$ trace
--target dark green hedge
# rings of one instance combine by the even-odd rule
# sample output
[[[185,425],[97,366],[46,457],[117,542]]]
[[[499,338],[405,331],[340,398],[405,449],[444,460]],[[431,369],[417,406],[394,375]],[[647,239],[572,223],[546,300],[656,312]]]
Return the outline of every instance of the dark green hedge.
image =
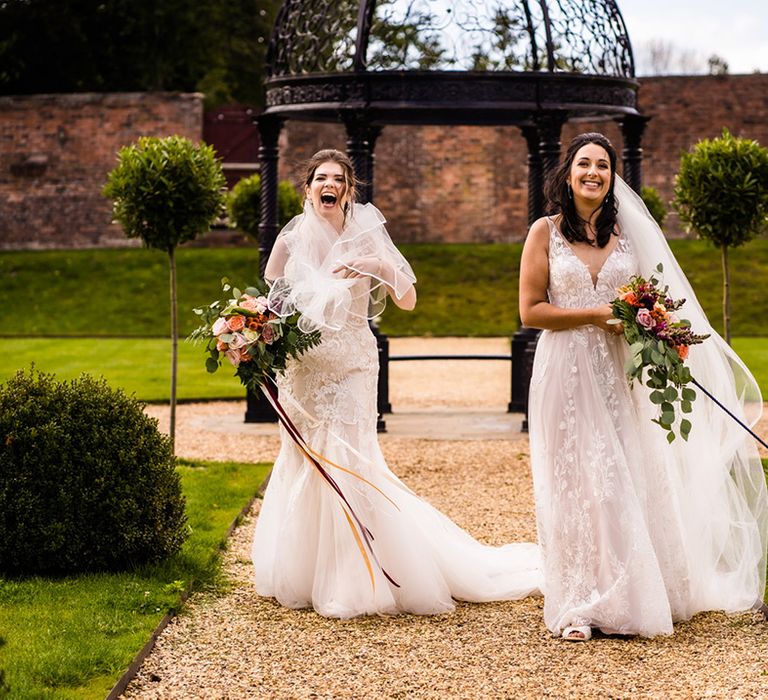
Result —
[[[57,574],[101,570],[118,570],[170,556],[179,549],[187,534],[184,501],[169,439],[157,430],[157,421],[145,415],[142,403],[85,374],[71,382],[57,382],[54,376],[33,370],[19,372],[0,388],[0,572],[7,574]]]

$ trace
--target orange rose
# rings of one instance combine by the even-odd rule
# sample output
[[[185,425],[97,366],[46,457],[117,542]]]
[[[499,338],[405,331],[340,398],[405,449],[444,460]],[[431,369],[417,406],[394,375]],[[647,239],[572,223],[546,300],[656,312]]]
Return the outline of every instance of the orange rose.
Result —
[[[243,363],[251,361],[252,357],[251,356],[248,352],[247,347],[242,347],[240,350],[240,362]]]
[[[689,354],[689,346],[683,345],[679,345],[676,349],[680,358],[683,360],[687,359]]]
[[[245,325],[245,320],[244,316],[240,315],[232,315],[227,318],[227,325],[231,332],[237,332],[243,329]]]
[[[217,350],[222,352],[228,350],[228,345],[222,341],[218,339],[216,346]]]

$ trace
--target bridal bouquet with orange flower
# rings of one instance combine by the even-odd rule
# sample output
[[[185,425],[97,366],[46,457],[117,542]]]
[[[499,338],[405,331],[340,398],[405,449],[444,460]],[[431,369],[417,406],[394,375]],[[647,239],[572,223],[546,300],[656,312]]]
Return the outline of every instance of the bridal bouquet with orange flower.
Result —
[[[670,297],[667,286],[662,288],[658,278],[652,275],[648,280],[640,276],[634,276],[627,285],[618,289],[618,297],[611,303],[616,323],[623,323],[625,340],[629,343],[630,355],[625,370],[631,386],[635,380],[644,382],[651,390],[649,400],[659,407],[659,416],[653,421],[667,431],[667,440],[671,443],[675,438],[673,426],[676,420],[675,404],[679,405],[681,412],[688,415],[692,410],[692,403],[696,397],[696,391],[686,385],[693,381],[689,368],[683,362],[688,356],[690,346],[704,341],[709,335],[698,335],[692,332],[690,321],[679,318],[676,312],[684,305],[685,299],[675,300]],[[692,425],[689,419],[682,418],[679,425],[680,436],[687,441]],[[660,275],[664,271],[660,263],[655,269]]]
[[[223,356],[236,368],[235,374],[248,389],[254,392],[263,386],[268,376],[285,369],[288,358],[295,358],[320,342],[320,331],[306,333],[297,328],[299,313],[282,318],[269,307],[266,287],[263,283],[253,287],[248,287],[243,291],[231,286],[227,278],[222,278],[222,290],[227,296],[204,307],[193,309],[194,313],[201,318],[202,324],[191,333],[188,339],[196,342],[205,341],[208,355],[205,365],[208,372],[215,373],[221,365]]]

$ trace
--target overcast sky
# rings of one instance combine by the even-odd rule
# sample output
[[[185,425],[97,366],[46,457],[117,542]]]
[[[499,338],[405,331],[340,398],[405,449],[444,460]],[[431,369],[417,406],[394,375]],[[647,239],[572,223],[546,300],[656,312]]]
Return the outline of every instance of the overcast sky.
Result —
[[[694,52],[705,65],[708,57],[715,53],[728,63],[730,73],[750,73],[757,69],[768,73],[768,0],[617,0],[634,48],[639,76],[643,74],[643,54],[648,41],[661,39],[672,43],[682,51]]]

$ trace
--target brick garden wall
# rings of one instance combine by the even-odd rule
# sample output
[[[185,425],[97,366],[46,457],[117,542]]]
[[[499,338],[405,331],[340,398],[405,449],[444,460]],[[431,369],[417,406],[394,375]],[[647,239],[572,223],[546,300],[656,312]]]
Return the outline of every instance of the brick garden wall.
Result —
[[[202,96],[151,93],[0,97],[0,248],[126,245],[119,228],[110,224],[110,204],[98,194],[119,148],[142,135],[165,135],[177,133],[199,141],[202,133]],[[467,242],[522,240],[527,228],[527,150],[519,129],[512,127],[387,126],[376,145],[376,203],[388,219],[388,228],[396,241]],[[752,138],[768,147],[768,74],[729,76],[673,76],[642,79],[639,97],[641,110],[652,117],[644,137],[644,182],[657,188],[669,202],[680,155],[701,138],[718,136],[725,126],[737,135]],[[341,125],[289,121],[281,134],[280,178],[295,180],[300,162],[322,147],[345,148],[345,134]],[[563,131],[563,144],[581,130],[602,130],[621,151],[621,133],[615,122],[567,124]],[[683,234],[673,213],[666,227],[670,236]]]
[[[163,136],[177,134],[199,141],[202,135],[202,94],[154,93],[84,94],[62,95],[0,96],[0,248],[59,248],[128,245],[119,226],[111,224],[111,203],[99,194],[108,172],[116,165],[116,152],[142,135]]]

